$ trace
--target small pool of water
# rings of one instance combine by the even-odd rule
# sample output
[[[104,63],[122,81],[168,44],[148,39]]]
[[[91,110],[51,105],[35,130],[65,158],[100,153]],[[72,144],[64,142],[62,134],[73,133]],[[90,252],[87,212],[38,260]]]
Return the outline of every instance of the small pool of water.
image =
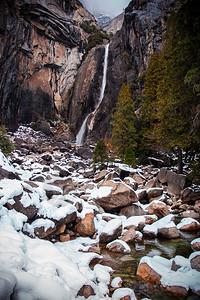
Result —
[[[130,245],[131,249],[131,253],[125,255],[120,253],[116,253],[108,252],[104,246],[101,247],[102,251],[103,258],[101,262],[103,264],[112,267],[114,271],[114,277],[118,276],[122,278],[125,287],[132,288],[135,292],[136,296],[138,300],[143,298],[148,297],[152,300],[172,300],[177,298],[168,295],[158,286],[147,283],[142,280],[136,276],[137,267],[138,267],[140,260],[143,256],[148,256],[152,257],[155,255],[159,255],[168,259],[174,258],[177,254],[188,258],[191,253],[193,252],[189,242],[198,237],[197,234],[183,233],[179,239],[173,239],[169,240],[163,239],[145,239],[142,243],[138,244],[138,243]]]

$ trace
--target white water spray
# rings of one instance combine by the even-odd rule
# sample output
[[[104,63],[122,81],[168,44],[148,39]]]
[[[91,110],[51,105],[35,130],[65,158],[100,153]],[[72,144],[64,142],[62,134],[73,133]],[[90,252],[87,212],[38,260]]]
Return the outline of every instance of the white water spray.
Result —
[[[84,141],[85,132],[86,130],[88,117],[91,115],[90,124],[89,122],[88,128],[90,131],[92,130],[94,125],[95,115],[104,97],[104,95],[106,84],[107,71],[108,63],[109,43],[105,47],[104,65],[103,70],[103,77],[102,82],[99,99],[97,105],[95,109],[92,113],[88,114],[85,119],[76,137],[76,145],[78,146],[82,146]]]

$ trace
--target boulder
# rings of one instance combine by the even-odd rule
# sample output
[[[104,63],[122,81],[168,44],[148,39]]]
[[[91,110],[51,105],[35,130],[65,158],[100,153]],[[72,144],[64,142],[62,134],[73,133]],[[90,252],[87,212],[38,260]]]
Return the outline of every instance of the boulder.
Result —
[[[188,293],[187,289],[181,286],[164,286],[166,287],[162,287],[165,292],[170,295],[173,296],[177,297],[179,299],[184,299],[186,298]]]
[[[131,226],[128,230],[123,233],[122,237],[120,237],[120,241],[121,240],[127,243],[134,242],[135,242],[136,234],[136,232],[134,228],[132,227]]]
[[[191,242],[191,246],[194,251],[200,251],[200,238],[198,238],[196,239]]]
[[[96,175],[95,174],[94,181],[97,182],[98,182],[105,178],[105,177],[109,172],[106,170],[102,170],[101,172]]]
[[[178,231],[176,226],[172,227],[166,228],[159,228],[158,231],[158,235],[164,238],[169,239],[175,239],[180,237],[180,235]]]
[[[29,205],[25,207],[22,200],[22,203],[21,201],[23,197],[23,193],[18,196],[14,196],[13,199],[14,199],[14,203],[12,204],[8,203],[6,204],[8,209],[13,209],[13,208],[17,211],[27,216],[29,220],[31,220],[36,216],[38,212],[38,208],[34,205]],[[31,197],[31,194],[27,196],[30,197]]]
[[[48,219],[44,219],[40,218],[34,221],[30,224],[26,224],[24,225],[23,230],[25,233],[28,233],[28,235],[35,236],[39,237],[41,239],[45,238],[52,234],[56,230],[56,226],[54,222]]]
[[[115,290],[112,296],[112,299],[115,300],[136,300],[136,298],[135,294],[133,290],[129,288],[119,288]]]
[[[147,196],[149,200],[153,198],[156,198],[162,195],[163,193],[163,189],[161,188],[152,187],[152,188],[147,189]]]
[[[94,215],[93,213],[88,213],[90,214],[86,214],[84,218],[77,224],[75,228],[80,235],[83,236],[87,236],[91,237],[93,236],[95,232]]]
[[[99,194],[97,199],[94,194],[94,196],[93,200],[107,211],[111,211],[116,209],[122,207],[126,206],[138,201],[135,191],[124,184],[120,182],[116,182],[109,180],[110,181],[105,181],[101,187],[100,186],[99,192],[101,191],[108,191],[105,197],[102,193],[100,193]],[[90,197],[93,197],[92,193]],[[108,187],[108,189],[105,188]]]
[[[0,180],[5,178],[12,179],[17,179],[19,180],[20,178],[17,174],[11,171],[5,170],[7,169],[2,168],[2,166],[0,166]]]
[[[124,177],[124,183],[128,185],[135,190],[137,190],[138,186],[138,184],[134,179],[130,177],[126,177],[125,179]]]
[[[200,271],[200,251],[198,251],[193,253],[192,253],[189,258],[191,266],[191,268],[197,270],[199,273]]]
[[[181,199],[183,203],[196,202],[194,201],[200,200],[200,190],[199,188],[193,189],[189,187],[181,191]]]
[[[162,202],[158,201],[154,201],[150,203],[147,209],[149,214],[151,215],[154,214],[159,218],[161,218],[169,214],[169,211],[166,204]]]
[[[113,219],[108,222],[101,232],[99,238],[100,243],[108,243],[118,238],[122,233],[122,227],[121,220],[119,219]]]
[[[129,247],[125,241],[121,240],[117,240],[113,241],[106,245],[106,249],[111,252],[120,253],[130,253],[131,251],[130,247]]]
[[[48,218],[60,224],[66,224],[66,225],[72,222],[76,219],[77,215],[77,211],[74,205],[70,204],[65,201],[57,199],[52,199],[48,201],[44,201],[41,203],[41,207],[38,214],[42,217],[44,218]]]
[[[139,185],[144,185],[146,181],[145,177],[142,177],[144,176],[137,174],[133,174],[135,175],[130,175],[130,177],[134,179],[135,182]]]
[[[138,216],[145,215],[145,211],[142,208],[142,207],[134,203],[131,205],[127,206],[120,209],[120,215],[123,215],[127,217],[127,218],[133,216]]]
[[[65,242],[70,241],[71,238],[69,234],[68,233],[66,234],[61,234],[60,237],[60,242]]]
[[[200,229],[200,223],[196,220],[192,218],[183,218],[179,224],[177,226],[178,229],[182,231],[196,231]]]
[[[79,296],[83,296],[84,298],[85,299],[86,299],[91,296],[94,295],[95,295],[94,288],[93,290],[92,286],[88,285],[83,285],[85,286],[82,286],[80,290],[79,290],[77,295]]]
[[[182,174],[177,174],[165,168],[161,168],[161,169],[158,175],[158,180],[162,183],[164,184],[165,182],[168,186],[168,193],[169,193],[176,196],[180,196],[181,192],[183,189],[185,185],[186,181],[186,176]]]
[[[144,280],[152,284],[160,284],[160,282],[161,276],[155,271],[146,263],[140,263],[137,269],[137,271],[136,275],[143,279]]]

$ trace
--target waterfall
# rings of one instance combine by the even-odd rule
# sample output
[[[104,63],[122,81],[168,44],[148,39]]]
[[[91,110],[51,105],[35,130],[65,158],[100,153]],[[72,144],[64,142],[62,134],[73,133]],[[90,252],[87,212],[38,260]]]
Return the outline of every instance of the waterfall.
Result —
[[[88,114],[85,119],[76,137],[76,145],[78,146],[82,146],[84,141],[85,132],[86,130],[88,117],[91,115],[90,124],[89,122],[88,129],[91,131],[93,128],[95,116],[95,112],[96,113],[104,97],[105,88],[106,86],[106,81],[108,62],[109,44],[106,44],[105,47],[104,63],[103,70],[103,75],[102,82],[99,99],[97,105],[92,113]]]
[[[77,135],[76,136],[76,145],[78,146],[82,146],[84,141],[84,137],[86,128],[87,122],[89,115],[90,114],[88,114],[85,119],[84,122],[83,122],[81,127]]]

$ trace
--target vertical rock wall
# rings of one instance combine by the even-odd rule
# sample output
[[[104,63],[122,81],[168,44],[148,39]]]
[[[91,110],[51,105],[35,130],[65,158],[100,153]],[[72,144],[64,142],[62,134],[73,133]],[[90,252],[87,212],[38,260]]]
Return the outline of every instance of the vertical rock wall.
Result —
[[[75,77],[83,55],[85,42],[88,35],[80,27],[81,23],[95,24],[95,19],[82,6],[77,0],[64,1],[54,0],[53,1],[43,0],[20,1],[3,0],[0,10],[0,103],[1,109],[0,122],[9,125],[15,126],[20,122],[29,122],[44,118],[51,119],[60,114],[64,115],[67,108],[70,89],[73,85]]]

